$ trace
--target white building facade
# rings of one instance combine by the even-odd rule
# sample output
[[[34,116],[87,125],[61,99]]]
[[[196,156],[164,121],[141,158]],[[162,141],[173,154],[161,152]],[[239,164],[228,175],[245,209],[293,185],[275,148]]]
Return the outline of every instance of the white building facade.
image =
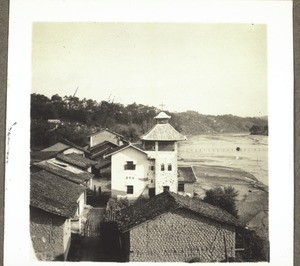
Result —
[[[111,169],[112,182],[111,180],[112,195],[121,198],[135,199],[141,196],[146,197],[151,197],[161,193],[165,190],[178,193],[178,174],[177,151],[177,142],[187,139],[173,128],[169,123],[170,116],[162,112],[155,117],[156,123],[152,129],[141,137],[142,145],[137,147],[135,144],[126,144],[117,148],[105,157],[111,156],[112,170]]]
[[[155,161],[155,195],[159,194],[166,190],[177,193],[178,191],[178,174],[177,151],[177,142],[187,139],[173,128],[169,123],[170,116],[163,112],[161,112],[154,118],[156,121],[156,125],[148,132],[141,137],[143,148],[147,153],[149,157]]]

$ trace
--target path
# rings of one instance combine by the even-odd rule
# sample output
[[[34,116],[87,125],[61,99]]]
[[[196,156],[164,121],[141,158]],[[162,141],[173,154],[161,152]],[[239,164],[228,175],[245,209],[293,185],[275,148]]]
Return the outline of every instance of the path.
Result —
[[[100,224],[103,218],[103,215],[105,211],[105,207],[93,207],[87,215],[87,219],[84,231],[84,235],[80,237],[72,237],[72,241],[70,250],[68,258],[68,261],[109,261],[109,258],[104,254],[101,241],[100,228]]]
[[[104,207],[93,207],[89,212],[87,216],[87,219],[85,227],[84,232],[85,237],[100,237],[100,225],[105,209]]]

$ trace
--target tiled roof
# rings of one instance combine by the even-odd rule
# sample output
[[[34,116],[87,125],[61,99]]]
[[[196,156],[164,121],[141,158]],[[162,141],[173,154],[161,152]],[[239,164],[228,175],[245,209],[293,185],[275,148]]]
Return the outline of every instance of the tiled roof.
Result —
[[[44,151],[62,152],[72,147],[77,149],[86,153],[89,153],[89,151],[85,149],[84,148],[77,145],[68,140],[64,139],[55,144],[42,150],[43,151]]]
[[[142,140],[146,140],[159,141],[157,140],[164,141],[174,141],[185,140],[186,138],[176,130],[168,123],[164,124],[157,124],[147,133],[142,136],[141,137]]]
[[[109,133],[115,134],[115,135],[120,137],[123,138],[124,138],[124,136],[107,128],[106,127],[106,131],[111,132]]]
[[[141,150],[144,150],[143,145],[140,143],[132,143],[131,145]]]
[[[89,180],[94,176],[88,172],[82,171],[75,173],[70,171],[63,168],[58,165],[56,165],[47,161],[41,161],[43,162],[35,163],[34,165],[51,173],[56,175],[60,177],[68,180],[73,182],[77,184],[86,184],[84,183]]]
[[[96,164],[95,168],[99,170],[100,169],[107,167],[111,165],[111,160],[104,160]]]
[[[161,112],[156,116],[153,118],[158,119],[169,119],[172,117],[166,114],[166,113],[162,111],[163,112]]]
[[[195,174],[192,167],[190,166],[179,166],[178,169],[178,182],[185,183],[192,183],[197,181]]]
[[[55,157],[58,159],[64,162],[69,163],[83,169],[86,169],[93,165],[97,164],[97,162],[84,157],[81,155],[74,153],[70,153],[72,154],[59,154]]]
[[[104,141],[94,146],[89,148],[90,154],[91,152],[90,158],[93,159],[100,157],[101,157],[107,154],[113,149],[118,147],[120,147],[108,141]]]
[[[48,151],[57,152],[61,152],[69,148],[70,148],[70,146],[65,144],[61,142],[57,142],[57,143],[53,145],[42,150],[43,152],[47,152],[45,151],[50,152]]]
[[[100,143],[88,148],[88,149],[93,155],[96,152],[98,152],[106,148],[114,148],[119,146],[109,141],[104,141]]]
[[[31,161],[32,163],[41,161],[56,157],[56,155],[59,153],[55,151],[31,151],[30,153]]]
[[[31,174],[30,185],[30,205],[48,212],[65,217],[70,218],[74,217],[77,209],[77,201],[79,197],[84,191],[84,187],[75,184],[50,173],[44,170]]]
[[[147,154],[146,152],[138,147],[134,144],[129,143],[129,144],[127,143],[123,145],[116,148],[112,150],[107,154],[103,157],[106,158],[119,152],[130,147],[131,147],[143,153]]]
[[[107,148],[104,149],[98,152],[93,154],[93,155],[90,156],[91,159],[96,159],[100,157],[102,157],[110,152],[112,149],[111,149],[107,147]]]
[[[195,198],[186,197],[170,192],[164,192],[150,199],[146,202],[137,203],[131,206],[124,209],[117,215],[116,219],[118,223],[119,227],[122,232],[125,232],[138,225],[142,223],[155,218],[165,213],[181,208],[189,209],[190,210],[201,216],[224,223],[236,226],[242,226],[240,222],[237,219],[227,212],[217,207],[204,202],[202,200]]]
[[[130,144],[126,143],[109,151],[109,153],[108,153],[103,157],[105,158],[114,154],[130,146]]]
[[[69,146],[77,149],[82,151],[86,153],[88,153],[90,152],[86,149],[77,145],[70,141],[66,139],[63,139],[62,142]]]
[[[103,129],[94,133],[90,134],[89,137],[92,136],[96,135],[105,131],[107,131],[115,135],[121,137],[119,138],[124,138],[124,136],[111,130],[107,128],[105,129]]]

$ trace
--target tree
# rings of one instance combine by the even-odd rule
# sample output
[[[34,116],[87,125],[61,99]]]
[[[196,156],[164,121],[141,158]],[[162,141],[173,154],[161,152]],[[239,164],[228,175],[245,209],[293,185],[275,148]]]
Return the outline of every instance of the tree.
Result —
[[[236,260],[238,262],[252,262],[269,261],[269,244],[268,239],[265,239],[261,237],[253,230],[248,229],[244,229],[242,233],[240,229],[237,232],[237,237],[243,238],[243,246],[244,250],[240,252],[237,253]]]
[[[238,217],[238,212],[236,208],[236,198],[238,195],[238,191],[233,188],[234,187],[228,186],[226,187],[219,187],[206,191],[206,194],[204,198],[204,201],[208,203],[219,207],[225,210],[231,214],[236,217]]]
[[[32,95],[31,93],[31,119],[40,119],[44,120],[52,118],[56,118],[57,114],[54,108],[53,107],[51,102],[49,98],[41,94],[37,94],[33,93]]]

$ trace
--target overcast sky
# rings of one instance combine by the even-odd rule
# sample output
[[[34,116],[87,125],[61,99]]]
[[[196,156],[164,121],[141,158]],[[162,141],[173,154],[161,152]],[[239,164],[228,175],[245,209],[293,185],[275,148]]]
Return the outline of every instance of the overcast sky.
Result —
[[[78,86],[77,97],[91,99],[98,101],[111,99],[126,105],[134,102],[157,107],[163,102],[167,111],[178,111],[194,110],[204,114],[218,115],[223,114],[230,114],[242,116],[262,116],[267,115],[267,56],[266,29],[265,25],[239,24],[157,23],[33,23],[32,76],[32,92],[51,96],[56,93],[61,96],[68,95],[73,95]]]

